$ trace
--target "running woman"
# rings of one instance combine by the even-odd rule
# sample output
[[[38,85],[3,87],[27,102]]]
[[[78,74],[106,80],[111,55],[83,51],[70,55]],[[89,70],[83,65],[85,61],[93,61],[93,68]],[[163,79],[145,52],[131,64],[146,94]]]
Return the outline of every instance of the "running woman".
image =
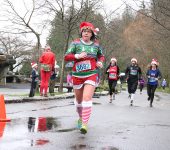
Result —
[[[116,89],[117,81],[119,78],[119,68],[117,64],[117,59],[115,58],[111,58],[111,59],[110,63],[106,69],[106,73],[108,74],[108,79],[109,91],[110,99],[110,103],[112,103],[112,100],[115,100],[115,93]]]
[[[139,67],[137,63],[137,59],[136,58],[132,58],[131,61],[131,65],[127,67],[126,72],[125,72],[127,77],[128,91],[129,95],[131,102],[130,100],[130,105],[133,106],[134,96],[137,88],[138,82],[138,81],[141,77],[142,71],[141,73],[141,68]]]
[[[154,98],[154,94],[156,89],[158,85],[158,80],[161,79],[162,75],[161,77],[161,73],[159,69],[158,68],[158,61],[156,59],[152,59],[150,68],[148,69],[147,74],[146,73],[148,79],[147,86],[148,101],[150,101],[150,107],[152,107],[152,105]]]
[[[97,83],[98,71],[97,73],[98,68],[102,68],[103,66],[104,56],[102,52],[102,49],[98,42],[95,38],[95,30],[94,25],[88,22],[82,22],[80,25],[80,32],[81,38],[74,40],[71,44],[65,55],[65,60],[68,61],[74,61],[74,65],[72,69],[72,74],[73,86],[75,94],[75,99],[76,97],[75,103],[79,117],[78,122],[78,127],[83,135],[87,133],[87,125],[91,114],[92,106],[92,97],[94,93],[96,84]]]

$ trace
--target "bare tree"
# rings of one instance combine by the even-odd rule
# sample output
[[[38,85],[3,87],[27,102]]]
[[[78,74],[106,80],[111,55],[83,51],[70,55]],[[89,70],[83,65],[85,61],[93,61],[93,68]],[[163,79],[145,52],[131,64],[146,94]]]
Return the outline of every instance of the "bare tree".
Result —
[[[60,22],[58,22],[58,26],[60,26],[63,37],[64,43],[65,43],[63,47],[63,53],[62,58],[64,58],[64,55],[66,51],[68,48],[69,43],[72,38],[72,33],[76,31],[78,31],[78,26],[81,21],[82,20],[86,20],[88,15],[89,15],[89,10],[90,6],[97,6],[100,2],[100,0],[99,1],[95,0],[96,1],[91,1],[85,0],[87,1],[81,0],[78,1],[74,0],[69,1],[65,0],[46,0],[46,3],[49,4],[45,6],[50,9],[49,10],[49,11],[55,13],[55,17],[60,18]],[[64,75],[65,63],[64,59],[62,59],[62,64],[60,78],[60,86],[59,91],[62,92],[63,90],[63,79]],[[95,8],[97,7],[93,7]]]
[[[10,24],[6,25],[5,23],[5,27],[0,31],[1,33],[18,34],[24,36],[31,34],[35,35],[35,36],[37,40],[37,49],[39,56],[40,54],[40,50],[41,46],[40,37],[44,28],[48,25],[42,22],[38,24],[37,22],[36,24],[35,18],[39,18],[37,17],[41,15],[45,15],[41,13],[41,8],[43,8],[43,4],[40,5],[39,3],[43,2],[41,1],[29,0],[29,4],[27,0],[27,3],[26,4],[26,0],[22,0],[22,2],[19,10],[12,0],[4,0],[2,6],[3,4],[3,12],[1,15],[1,17],[6,18],[5,20],[1,20],[2,23],[4,21]]]
[[[33,57],[31,57],[33,47],[31,45],[28,41],[23,41],[18,38],[19,37],[15,37],[7,36],[9,37],[0,36],[0,44],[1,48],[3,48],[5,53],[8,54],[10,54],[13,58],[13,59],[17,60],[17,63],[15,65],[11,65],[10,67],[10,71],[14,71],[12,70],[19,66],[24,62],[29,60]]]

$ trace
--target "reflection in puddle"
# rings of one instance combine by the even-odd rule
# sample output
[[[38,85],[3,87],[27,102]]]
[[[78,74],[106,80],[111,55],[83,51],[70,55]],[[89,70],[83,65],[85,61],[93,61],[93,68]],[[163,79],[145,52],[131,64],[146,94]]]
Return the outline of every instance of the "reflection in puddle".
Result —
[[[58,121],[57,122],[56,118],[48,117],[39,117],[37,118],[33,117],[29,117],[28,120],[28,128],[29,132],[35,132],[39,131],[40,132],[54,129],[60,125]]]
[[[28,120],[28,131],[31,132],[42,132],[54,129],[59,126],[60,126],[60,125],[56,118],[48,117],[39,117],[37,118],[33,117],[29,117]],[[45,139],[40,139],[36,140],[31,140],[31,146],[40,145],[44,145],[50,142],[49,140]]]
[[[37,141],[36,139],[36,145],[43,145],[49,143],[49,140],[38,139]]]
[[[23,147],[26,148],[40,146],[45,146],[52,143],[51,135],[52,136],[54,135],[49,133],[50,132],[58,132],[57,136],[58,135],[60,135],[62,133],[71,132],[75,130],[77,130],[77,128],[64,128],[64,125],[63,128],[60,121],[58,118],[50,117],[25,117],[27,118],[22,118],[12,119],[10,123],[4,123],[6,122],[0,123],[0,140],[2,141],[0,145],[0,149],[4,150],[7,144],[9,143],[9,147],[10,146],[14,149],[23,149]],[[66,123],[62,124],[65,125],[65,124]]]
[[[90,149],[94,148],[83,144],[78,144],[71,147],[72,150],[84,150]]]
[[[40,139],[36,139],[38,140],[33,141],[35,140],[31,140],[31,146],[40,145],[44,145],[50,142],[48,141],[50,140]]]
[[[0,122],[0,139],[3,135],[3,134],[6,124],[6,122]]]

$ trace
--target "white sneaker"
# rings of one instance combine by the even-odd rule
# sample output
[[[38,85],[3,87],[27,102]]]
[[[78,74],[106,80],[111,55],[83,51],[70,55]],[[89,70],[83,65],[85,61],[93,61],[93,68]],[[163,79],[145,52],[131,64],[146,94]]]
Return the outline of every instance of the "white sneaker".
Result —
[[[130,105],[131,106],[133,106],[133,100],[131,100]]]

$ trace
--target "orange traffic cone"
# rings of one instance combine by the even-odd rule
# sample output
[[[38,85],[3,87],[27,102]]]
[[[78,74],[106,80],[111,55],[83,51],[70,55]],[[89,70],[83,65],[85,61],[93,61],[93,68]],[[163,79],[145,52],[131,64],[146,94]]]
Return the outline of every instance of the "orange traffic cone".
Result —
[[[0,122],[10,122],[11,120],[6,118],[6,111],[4,99],[4,95],[0,95]]]
[[[0,139],[3,135],[3,134],[6,124],[6,122],[0,122]]]

